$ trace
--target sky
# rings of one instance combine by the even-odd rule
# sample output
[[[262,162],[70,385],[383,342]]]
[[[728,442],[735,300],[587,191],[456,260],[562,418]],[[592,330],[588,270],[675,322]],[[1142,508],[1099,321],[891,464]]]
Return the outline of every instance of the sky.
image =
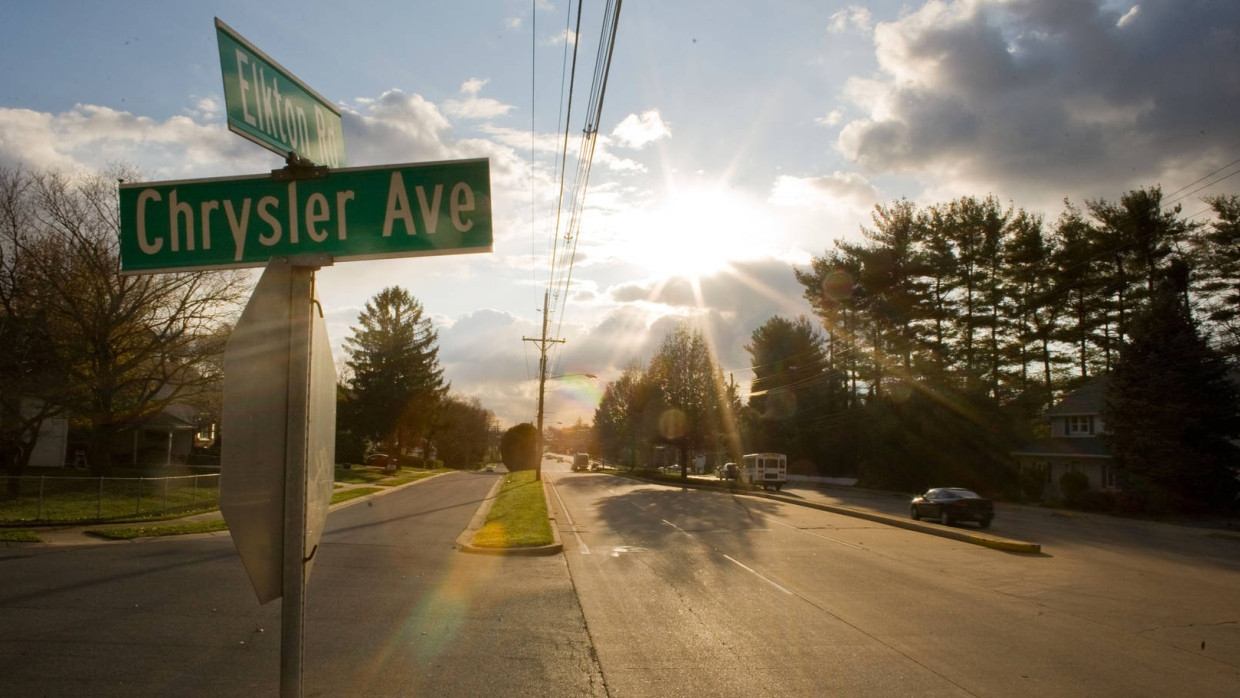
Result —
[[[853,3],[828,0],[630,0],[622,3],[567,290],[553,289],[550,374],[545,422],[552,427],[590,421],[605,386],[630,365],[644,366],[670,328],[684,320],[706,332],[721,367],[746,395],[752,374],[745,344],[768,318],[812,313],[793,272],[841,240],[859,241],[875,207],[904,198],[923,205],[988,194],[1054,221],[1065,206],[1155,185],[1195,221],[1209,217],[1202,196],[1237,193],[1240,159],[1240,4],[1231,0],[920,0]],[[536,419],[537,395],[538,338],[556,233],[569,61],[578,48],[565,184],[572,187],[606,3],[586,0],[576,33],[576,4],[561,0],[181,2],[118,0],[107,2],[0,2],[0,167],[96,171],[120,163],[137,167],[150,182],[255,174],[282,167],[283,159],[226,130],[215,16],[340,108],[349,167],[488,157],[491,168],[493,253],[336,263],[317,272],[319,292],[337,359],[365,302],[386,286],[403,286],[419,300],[438,331],[439,358],[455,395],[478,398],[506,426]]]

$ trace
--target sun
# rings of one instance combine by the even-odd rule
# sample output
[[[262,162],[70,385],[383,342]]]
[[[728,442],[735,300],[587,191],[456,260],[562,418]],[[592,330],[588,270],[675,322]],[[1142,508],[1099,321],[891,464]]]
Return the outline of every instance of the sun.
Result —
[[[734,263],[760,257],[766,248],[772,232],[760,209],[737,191],[722,186],[671,191],[665,199],[642,212],[637,223],[623,232],[622,257],[644,269],[653,279],[677,276],[698,278],[724,271]]]

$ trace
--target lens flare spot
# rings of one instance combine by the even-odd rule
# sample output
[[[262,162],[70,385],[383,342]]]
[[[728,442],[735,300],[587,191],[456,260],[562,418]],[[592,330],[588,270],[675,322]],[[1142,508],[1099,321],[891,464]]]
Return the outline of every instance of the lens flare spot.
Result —
[[[673,440],[681,438],[687,433],[687,418],[683,412],[675,408],[671,408],[663,412],[660,416],[658,422],[658,427],[660,435],[664,438],[669,440]]]
[[[836,270],[827,275],[821,284],[824,297],[832,301],[839,302],[849,299],[853,294],[855,283],[853,278],[846,270]]]

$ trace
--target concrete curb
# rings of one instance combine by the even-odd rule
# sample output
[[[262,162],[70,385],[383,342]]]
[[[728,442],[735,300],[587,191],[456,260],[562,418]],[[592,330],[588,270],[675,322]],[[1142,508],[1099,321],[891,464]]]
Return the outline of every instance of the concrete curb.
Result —
[[[1041,545],[1037,543],[1010,539],[970,530],[954,528],[845,506],[809,501],[775,493],[734,489],[696,483],[691,480],[682,483],[672,484],[656,480],[650,480],[631,473],[614,472],[613,474],[652,483],[731,493],[735,495],[763,498],[868,520],[905,529],[960,541],[1002,551],[1029,554],[1041,554]]]
[[[553,539],[553,543],[547,545],[510,548],[494,548],[474,546],[472,542],[477,531],[483,527],[497,493],[503,482],[503,477],[500,476],[472,518],[468,527],[455,540],[461,552],[476,554],[504,556],[547,556],[561,553],[563,549],[562,541],[552,511],[550,498],[547,489],[547,480],[541,480]]]

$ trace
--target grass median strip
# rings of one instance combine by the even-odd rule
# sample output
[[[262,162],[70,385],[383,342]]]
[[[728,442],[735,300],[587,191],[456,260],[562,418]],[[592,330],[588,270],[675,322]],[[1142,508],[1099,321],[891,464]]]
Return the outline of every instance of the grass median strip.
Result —
[[[15,529],[0,529],[0,542],[41,542],[42,540],[34,531]]]
[[[477,547],[488,548],[511,548],[550,545],[553,541],[542,483],[535,479],[535,471],[518,471],[506,475],[483,526],[475,535],[472,544]]]
[[[151,537],[211,532],[226,530],[228,525],[222,520],[209,520],[205,521],[193,521],[163,524],[125,526],[86,530],[87,534],[111,540],[128,540],[143,537]]]

